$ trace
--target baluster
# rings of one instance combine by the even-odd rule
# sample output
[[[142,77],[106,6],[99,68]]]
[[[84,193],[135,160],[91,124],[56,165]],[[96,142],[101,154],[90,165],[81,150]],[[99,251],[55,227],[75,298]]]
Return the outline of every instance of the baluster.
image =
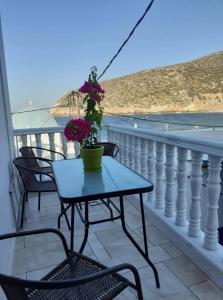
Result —
[[[112,142],[116,144],[117,145],[118,145],[118,141],[117,132],[116,132],[112,130],[111,131]],[[117,160],[117,157],[116,158]]]
[[[192,166],[191,175],[191,202],[189,216],[189,225],[188,232],[189,236],[196,237],[200,236],[201,230],[200,232],[201,222],[201,215],[200,202],[201,196],[202,174],[202,168],[201,170],[202,162],[202,153],[194,151],[191,151],[192,163],[191,161]]]
[[[125,166],[129,166],[128,150],[128,142],[129,136],[128,134],[124,134],[123,138],[124,148],[123,146],[124,150],[123,161]]]
[[[155,186],[155,144],[153,140],[147,140],[148,153],[147,166],[148,174],[148,178]],[[154,198],[155,192],[153,189],[153,191],[148,193],[148,201],[150,202],[154,202]]]
[[[115,132],[114,131],[110,131],[110,140],[111,142],[116,144],[115,136]]]
[[[188,153],[187,149],[181,148],[179,147],[177,150],[178,154],[178,158],[177,177],[177,184],[178,188],[177,190],[176,211],[176,217],[175,224],[178,226],[182,226],[180,227],[186,226],[187,222],[186,208],[187,206],[187,196],[186,192],[187,176],[186,168],[187,162],[187,153]]]
[[[121,147],[119,135],[119,131],[118,133],[116,130],[115,135],[116,139],[115,137],[116,143],[119,147],[119,151],[116,157],[116,159],[120,161]]]
[[[165,201],[165,216],[170,217],[174,216],[175,212],[175,200],[176,202],[175,193],[174,177],[175,169],[174,159],[175,153],[175,147],[172,145],[168,145],[167,143],[166,148],[166,170],[165,168],[166,174],[166,182]]]
[[[129,135],[128,144],[129,144],[128,147],[128,152],[129,168],[132,170],[134,170],[134,137],[131,135]]]
[[[65,134],[61,132],[60,134],[62,145],[62,149],[63,153],[67,159],[68,153],[68,148],[67,141],[64,135]]]
[[[28,145],[27,135],[21,135],[21,139],[22,145],[23,147]]]
[[[219,197],[220,189],[220,180],[221,162],[222,158],[217,157],[209,155],[208,159],[209,161],[209,173],[207,183],[207,193],[208,197],[207,210],[207,215],[205,231],[204,246],[205,248],[210,250],[214,250],[217,248],[218,242],[218,213],[217,215]]]
[[[135,173],[136,171],[139,175],[141,170],[140,161],[140,138],[136,136],[134,136],[134,141],[133,139],[134,143],[134,167]]]
[[[101,140],[102,130],[99,128],[97,128],[97,135],[96,133],[97,142],[101,142]]]
[[[107,141],[109,142],[113,142],[112,135],[112,131],[108,129],[107,130]]]
[[[120,150],[119,151],[120,153],[119,158],[121,163],[123,163],[124,157],[124,148],[123,150],[124,146],[123,139],[123,134],[119,132],[119,144]]]
[[[148,176],[147,162],[148,156],[148,144],[146,139],[142,138],[141,139],[141,154],[140,158],[141,172],[140,172],[143,177],[147,178]]]
[[[155,191],[156,195],[155,204],[155,208],[160,209],[164,208],[164,144],[159,142],[156,142],[156,182]]]
[[[74,153],[75,157],[79,156],[80,154],[80,143],[79,142],[75,142],[73,143],[74,149]]]
[[[41,148],[42,147],[41,138],[41,134],[35,134],[36,146]],[[42,157],[42,150],[41,149],[37,149],[37,155],[38,157]]]
[[[54,133],[48,133],[50,147],[50,151],[51,150],[55,151],[55,137]],[[51,159],[54,160],[55,160],[55,153],[51,153]]]

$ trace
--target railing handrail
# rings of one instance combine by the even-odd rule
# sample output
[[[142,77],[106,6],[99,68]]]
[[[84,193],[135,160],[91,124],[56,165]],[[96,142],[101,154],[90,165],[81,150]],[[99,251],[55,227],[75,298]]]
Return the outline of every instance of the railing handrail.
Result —
[[[16,136],[23,135],[38,134],[51,133],[55,133],[62,132],[64,131],[64,127],[60,126],[56,126],[54,127],[50,127],[34,128],[17,129],[14,129],[14,135]]]
[[[147,139],[152,139],[159,142],[172,145],[179,147],[185,148],[191,150],[198,151],[206,154],[218,156],[223,158],[223,142],[209,141],[197,138],[180,136],[176,134],[172,133],[154,131],[146,129],[138,128],[133,128],[121,125],[112,125],[107,125],[107,128],[121,133],[125,133],[131,135],[133,135]]]

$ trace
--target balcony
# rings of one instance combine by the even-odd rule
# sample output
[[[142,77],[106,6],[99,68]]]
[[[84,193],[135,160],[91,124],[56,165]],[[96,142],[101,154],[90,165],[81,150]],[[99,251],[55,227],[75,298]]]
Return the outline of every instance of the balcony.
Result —
[[[89,255],[98,260],[110,266],[127,261],[133,264],[139,269],[142,280],[145,299],[178,299],[182,297],[186,299],[221,299],[223,295],[222,286],[223,264],[222,266],[223,248],[218,243],[217,227],[222,224],[222,217],[217,205],[221,203],[220,178],[223,143],[218,141],[222,135],[222,131],[200,131],[171,133],[163,133],[140,129],[121,126],[108,126],[106,134],[108,141],[114,142],[119,145],[120,151],[118,159],[124,164],[155,183],[155,191],[146,195],[144,201],[146,210],[149,248],[151,259],[156,265],[160,274],[161,290],[156,289],[152,272],[121,231],[119,222],[113,222],[97,225],[92,228],[85,254]],[[58,241],[49,239],[48,235],[44,238],[28,238],[17,240],[13,273],[28,278],[39,278],[61,259],[61,250]],[[46,129],[24,130],[15,131],[15,142],[18,147],[30,144],[49,148],[62,152],[69,157],[74,156],[79,150],[78,145],[67,144],[62,135],[62,128],[47,128]],[[23,229],[31,229],[43,227],[56,227],[59,208],[59,201],[56,194],[45,194],[41,210],[37,212],[37,202],[34,198],[29,201],[26,212],[27,220]],[[128,228],[140,243],[141,237],[141,226],[136,198],[126,198]],[[107,213],[102,205],[91,206],[92,217],[103,216]],[[75,241],[77,246],[84,231],[77,216]],[[133,293],[129,289],[116,299],[136,299]],[[67,238],[69,236],[65,221],[61,228]],[[39,259],[32,260],[28,252],[36,257],[40,255]],[[46,254],[48,249],[50,253],[46,260],[42,260]],[[207,134],[212,141],[206,141]],[[208,160],[208,167],[203,163]]]

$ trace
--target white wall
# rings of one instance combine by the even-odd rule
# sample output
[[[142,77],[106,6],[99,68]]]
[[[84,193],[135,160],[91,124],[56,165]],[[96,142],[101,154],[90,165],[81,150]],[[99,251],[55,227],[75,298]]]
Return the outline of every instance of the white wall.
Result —
[[[1,27],[0,23],[0,234],[14,231],[13,219],[12,217],[11,204],[9,196],[10,172],[13,153],[13,149],[12,144],[13,139],[11,121],[10,108],[8,90],[6,73],[4,53],[3,43],[2,36]],[[14,248],[14,241],[6,240],[4,241],[0,241],[0,272],[10,272]],[[2,298],[0,292],[0,300]]]

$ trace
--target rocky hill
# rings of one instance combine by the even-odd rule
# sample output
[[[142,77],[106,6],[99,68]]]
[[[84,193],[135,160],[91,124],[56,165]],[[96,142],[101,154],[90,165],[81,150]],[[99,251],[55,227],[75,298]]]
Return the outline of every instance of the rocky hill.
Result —
[[[103,101],[103,105],[105,113],[131,114],[136,113],[165,112],[174,112],[178,111],[182,112],[191,111],[223,111],[223,51],[196,59],[190,62],[158,68],[146,70],[110,80],[102,81],[101,83],[106,92],[105,97]],[[52,111],[53,114],[62,114],[66,113],[67,109],[58,109],[58,105],[65,104],[65,95],[57,104],[57,109]]]

